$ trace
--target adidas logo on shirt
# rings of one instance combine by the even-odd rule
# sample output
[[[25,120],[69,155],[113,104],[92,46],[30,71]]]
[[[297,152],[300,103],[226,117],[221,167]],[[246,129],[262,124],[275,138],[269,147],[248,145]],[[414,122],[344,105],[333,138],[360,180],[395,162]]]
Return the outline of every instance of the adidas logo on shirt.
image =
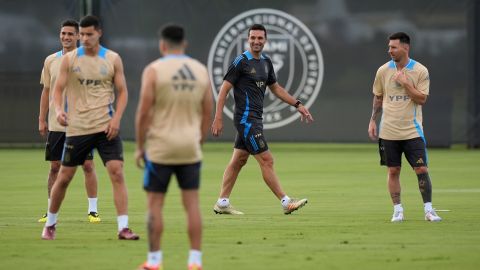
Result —
[[[177,90],[182,90],[180,91],[188,90],[192,91],[194,88],[194,83],[192,82],[196,81],[196,78],[190,68],[185,64],[175,73],[176,74],[172,77],[174,89]]]

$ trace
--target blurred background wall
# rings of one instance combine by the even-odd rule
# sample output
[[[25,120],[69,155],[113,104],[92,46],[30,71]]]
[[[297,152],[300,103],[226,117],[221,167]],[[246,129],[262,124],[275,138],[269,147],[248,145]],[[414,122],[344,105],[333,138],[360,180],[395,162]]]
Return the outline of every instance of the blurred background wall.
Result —
[[[406,0],[399,3],[379,0],[304,0],[300,1],[278,0],[235,1],[225,0],[172,1],[166,0],[43,0],[0,0],[0,144],[5,145],[20,143],[44,143],[38,132],[38,120],[39,100],[42,87],[38,82],[45,57],[60,49],[59,30],[61,21],[68,18],[80,19],[84,14],[93,13],[102,19],[104,32],[102,44],[122,55],[129,91],[129,103],[122,121],[122,138],[134,140],[134,116],[137,104],[141,73],[145,65],[159,57],[157,31],[163,23],[178,22],[185,26],[189,43],[188,54],[206,64],[220,48],[212,46],[222,29],[240,14],[262,8],[272,9],[291,16],[307,28],[320,50],[316,72],[320,87],[315,97],[308,101],[316,122],[308,126],[297,120],[265,131],[268,141],[349,142],[368,142],[367,128],[372,106],[372,84],[377,68],[389,60],[387,52],[387,35],[399,31],[407,32],[412,38],[411,57],[429,68],[431,81],[430,96],[424,109],[424,129],[430,146],[447,147],[454,143],[467,143],[475,148],[480,145],[478,65],[480,59],[478,51],[479,37],[479,4],[473,0]],[[301,93],[299,82],[305,79],[307,70],[301,70],[302,52],[301,37],[281,35],[289,29],[267,25],[271,41],[279,46],[271,46],[266,53],[276,54],[279,83],[291,85],[291,94]],[[225,117],[225,133],[219,140],[233,141],[235,132],[230,119]],[[225,55],[229,64],[235,57],[240,48]],[[235,36],[240,39],[247,34],[243,32]]]

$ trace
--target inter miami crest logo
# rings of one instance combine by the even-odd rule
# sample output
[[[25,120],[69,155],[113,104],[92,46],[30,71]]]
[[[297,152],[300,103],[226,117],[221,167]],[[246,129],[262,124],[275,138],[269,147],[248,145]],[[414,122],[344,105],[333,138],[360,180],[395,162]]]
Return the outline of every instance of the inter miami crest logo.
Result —
[[[275,9],[253,9],[240,14],[229,21],[218,33],[210,49],[208,60],[208,68],[215,98],[218,99],[218,92],[223,81],[223,77],[232,61],[239,55],[248,49],[248,40],[247,33],[250,26],[256,23],[263,24],[267,30],[267,41],[263,52],[271,58],[278,81],[294,97],[301,100],[308,109],[313,104],[320,90],[324,73],[323,58],[319,45],[311,32],[301,21],[289,14]],[[283,102],[267,90],[264,102],[264,111],[263,120],[265,129],[272,129],[284,126],[296,120],[300,115],[294,107]],[[234,103],[232,90],[227,98],[224,110],[228,117],[233,119]]]

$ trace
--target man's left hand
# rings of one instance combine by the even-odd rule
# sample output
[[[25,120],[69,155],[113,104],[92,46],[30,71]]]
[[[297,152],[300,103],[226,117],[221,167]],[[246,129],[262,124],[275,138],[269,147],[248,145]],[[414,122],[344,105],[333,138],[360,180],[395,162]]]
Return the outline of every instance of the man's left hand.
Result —
[[[135,161],[138,168],[143,169],[145,166],[145,150],[143,149],[137,148],[134,155],[135,155]]]
[[[302,123],[304,120],[306,123],[310,123],[314,121],[313,117],[310,113],[308,109],[302,105],[300,105],[297,109],[300,114],[301,114],[301,119]]]
[[[105,131],[106,135],[108,140],[111,140],[115,138],[119,133],[120,121],[115,118],[112,118]]]

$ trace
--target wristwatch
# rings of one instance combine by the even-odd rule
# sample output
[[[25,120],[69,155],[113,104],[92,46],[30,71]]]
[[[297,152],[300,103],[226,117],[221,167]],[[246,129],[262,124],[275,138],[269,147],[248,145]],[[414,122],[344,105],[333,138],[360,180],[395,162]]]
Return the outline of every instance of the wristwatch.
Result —
[[[300,104],[301,106],[302,104],[303,103],[299,100],[298,99],[294,105],[295,108],[298,108]]]

